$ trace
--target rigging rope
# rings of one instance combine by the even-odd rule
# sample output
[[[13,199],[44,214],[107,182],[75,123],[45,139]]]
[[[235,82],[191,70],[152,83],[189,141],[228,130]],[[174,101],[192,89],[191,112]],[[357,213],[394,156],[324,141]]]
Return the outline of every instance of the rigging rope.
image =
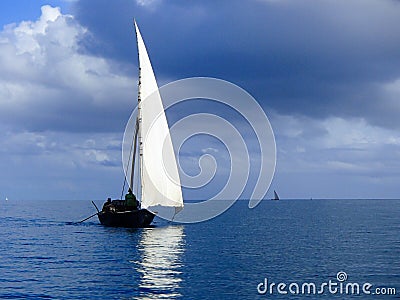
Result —
[[[129,153],[129,156],[127,165],[126,170],[124,176],[124,180],[120,198],[122,201],[123,193],[124,195],[125,186],[127,182],[127,178],[126,178],[129,166],[130,166],[131,157],[134,144],[134,141],[136,137],[137,127],[136,125],[135,127],[135,131],[133,139],[131,145]],[[133,170],[132,171],[133,173]]]

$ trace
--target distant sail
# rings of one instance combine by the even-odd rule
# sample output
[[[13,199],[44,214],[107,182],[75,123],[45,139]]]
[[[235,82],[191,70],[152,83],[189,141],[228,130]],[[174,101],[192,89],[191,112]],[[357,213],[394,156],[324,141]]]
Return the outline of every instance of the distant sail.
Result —
[[[278,195],[274,189],[274,199],[272,200],[280,200],[279,196]]]
[[[139,146],[141,173],[141,185],[142,189],[141,202],[141,208],[146,209],[149,207],[158,205],[170,207],[175,207],[177,211],[183,209],[183,200],[180,180],[174,151],[167,121],[162,101],[156,80],[146,48],[138,27],[135,23],[139,56],[139,110]]]

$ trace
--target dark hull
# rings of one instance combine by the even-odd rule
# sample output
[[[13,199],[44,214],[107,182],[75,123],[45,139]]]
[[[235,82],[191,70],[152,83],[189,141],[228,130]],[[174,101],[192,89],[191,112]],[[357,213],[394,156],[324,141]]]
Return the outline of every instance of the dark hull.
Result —
[[[112,212],[110,211],[101,211],[98,215],[99,220],[102,225],[113,227],[139,228],[148,227],[156,215],[145,209],[139,209],[141,210],[125,211]]]

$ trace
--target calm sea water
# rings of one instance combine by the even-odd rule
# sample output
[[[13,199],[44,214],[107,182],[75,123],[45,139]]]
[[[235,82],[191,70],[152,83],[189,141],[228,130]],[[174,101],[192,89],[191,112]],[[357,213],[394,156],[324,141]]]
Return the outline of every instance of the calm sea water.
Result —
[[[334,296],[325,289],[321,295],[280,295],[276,289],[263,295],[258,293],[257,286],[267,278],[269,282],[290,284],[295,283],[314,282],[317,286],[330,280],[337,282],[337,272],[347,272],[347,282],[370,283],[374,286],[369,290],[374,292],[376,287],[396,287],[396,296],[374,296],[358,295],[357,299],[372,298],[383,299],[400,297],[400,200],[283,200],[278,201],[264,201],[253,210],[247,208],[247,201],[239,201],[226,213],[210,221],[187,225],[172,225],[160,219],[155,220],[155,228],[133,230],[129,229],[101,227],[96,217],[83,224],[73,225],[70,221],[77,221],[93,213],[95,209],[87,201],[19,202],[0,202],[0,298],[24,299],[247,299],[288,298],[292,299],[347,298],[351,296],[338,293]]]

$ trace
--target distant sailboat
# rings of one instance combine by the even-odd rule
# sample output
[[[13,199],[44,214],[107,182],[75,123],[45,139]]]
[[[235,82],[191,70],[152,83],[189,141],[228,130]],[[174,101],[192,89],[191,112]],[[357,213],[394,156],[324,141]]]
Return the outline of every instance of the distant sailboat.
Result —
[[[146,48],[138,27],[135,21],[139,61],[138,106],[138,115],[136,119],[136,125],[132,143],[129,190],[125,196],[125,200],[112,200],[110,197],[97,214],[101,224],[108,226],[123,227],[147,227],[156,215],[148,208],[157,206],[174,207],[176,214],[183,209],[183,201],[181,185],[175,156],[169,129],[157,83]],[[140,187],[135,191],[141,201],[139,202],[133,192],[134,180],[135,176],[140,179]],[[139,171],[135,170],[136,151],[138,149]]]
[[[280,200],[280,199],[276,191],[274,189],[274,198],[271,200]]]
[[[7,198],[6,196],[5,201],[8,201],[8,197]]]

